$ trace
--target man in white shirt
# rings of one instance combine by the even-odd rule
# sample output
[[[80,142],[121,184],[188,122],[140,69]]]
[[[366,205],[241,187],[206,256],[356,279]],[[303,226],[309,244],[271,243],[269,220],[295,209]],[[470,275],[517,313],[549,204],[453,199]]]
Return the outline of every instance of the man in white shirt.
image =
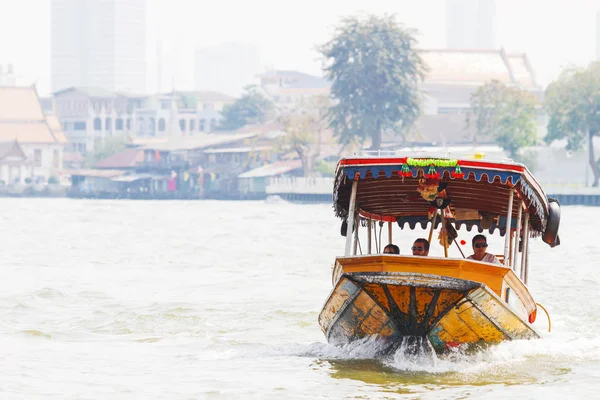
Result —
[[[500,264],[499,260],[492,254],[486,252],[488,246],[486,236],[479,234],[473,237],[472,242],[473,249],[474,253],[467,258],[472,260],[481,261],[494,264]]]

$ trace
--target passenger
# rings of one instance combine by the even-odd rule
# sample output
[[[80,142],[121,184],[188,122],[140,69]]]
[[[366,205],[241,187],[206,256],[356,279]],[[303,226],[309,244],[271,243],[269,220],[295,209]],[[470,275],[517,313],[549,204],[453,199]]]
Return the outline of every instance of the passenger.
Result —
[[[466,258],[469,259],[491,263],[496,264],[500,264],[499,260],[492,254],[485,252],[488,246],[486,238],[484,235],[478,234],[473,237],[472,242],[473,252],[475,253]]]
[[[428,252],[430,247],[430,245],[427,239],[421,238],[417,238],[413,244],[412,248],[412,254],[415,256],[428,256]]]
[[[386,254],[400,254],[399,247],[393,244],[387,244],[389,245],[385,246],[383,253]]]

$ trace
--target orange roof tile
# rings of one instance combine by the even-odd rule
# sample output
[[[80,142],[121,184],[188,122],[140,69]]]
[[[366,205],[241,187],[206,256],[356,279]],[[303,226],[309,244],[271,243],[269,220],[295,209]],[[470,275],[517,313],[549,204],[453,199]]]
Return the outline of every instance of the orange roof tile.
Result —
[[[37,143],[46,144],[57,143],[57,141],[53,135],[49,127],[44,121],[38,122],[0,122],[0,142],[12,141],[16,139],[20,144],[31,143]]]
[[[492,80],[497,80],[508,85],[514,82],[503,50],[457,50],[451,49],[429,50],[420,50],[420,55],[430,70],[425,75],[425,83],[461,83],[480,84]]]
[[[57,117],[53,115],[46,116],[46,120],[57,142],[62,143],[66,143],[67,141],[66,137],[64,134],[61,123],[60,122]]]
[[[34,87],[0,87],[0,121],[44,120],[44,115],[36,91]]]
[[[4,142],[18,140],[20,144],[27,143],[37,143],[41,144],[64,143],[64,135],[55,137],[43,113],[38,95],[34,86],[29,87],[0,87],[0,142]]]

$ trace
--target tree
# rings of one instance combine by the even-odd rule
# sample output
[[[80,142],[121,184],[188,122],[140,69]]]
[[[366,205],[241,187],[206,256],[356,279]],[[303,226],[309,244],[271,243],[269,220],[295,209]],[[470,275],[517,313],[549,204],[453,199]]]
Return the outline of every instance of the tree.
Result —
[[[597,160],[594,153],[593,138],[600,135],[600,62],[594,62],[587,68],[571,68],[563,71],[557,80],[547,87],[545,97],[545,107],[549,116],[548,131],[545,141],[549,144],[558,139],[567,139],[566,149],[571,150],[578,150],[582,148],[584,143],[588,143],[588,161],[593,173],[593,186],[598,187],[600,176],[600,160]]]
[[[342,144],[347,144],[357,137],[363,141],[370,137],[372,141],[372,150],[381,148],[382,132],[410,129],[420,114],[420,94],[418,86],[426,69],[422,60],[415,49],[416,42],[414,31],[404,28],[396,22],[394,16],[386,15],[382,17],[373,16],[345,18],[337,28],[333,38],[319,49],[325,59],[324,69],[327,77],[332,81],[331,94],[336,103],[330,110],[330,125]]]
[[[521,150],[525,147],[535,145],[537,141],[537,129],[535,117],[536,111],[536,99],[532,94],[514,87],[509,87],[498,81],[493,80],[480,87],[471,97],[471,108],[466,117],[467,126],[475,131],[475,142],[479,136],[493,139],[512,158],[516,161],[534,165],[534,161],[531,156]]]
[[[85,164],[88,166],[92,166],[96,163],[105,158],[123,151],[126,147],[125,142],[126,144],[127,139],[125,135],[116,135],[118,136],[109,137],[104,140],[99,147],[95,147],[94,151],[86,154],[85,159]]]
[[[272,101],[262,94],[256,86],[247,86],[242,96],[233,103],[224,107],[222,112],[223,118],[219,126],[218,130],[234,130],[242,127],[248,124],[255,124],[264,123],[273,116],[274,108]]]
[[[313,175],[317,165],[316,161],[320,154],[324,131],[327,129],[327,115],[330,103],[329,98],[322,96],[309,99],[306,103],[279,117],[279,121],[283,127],[286,134],[279,141],[277,146],[281,149],[290,149],[296,152],[302,163],[304,176],[309,176]]]

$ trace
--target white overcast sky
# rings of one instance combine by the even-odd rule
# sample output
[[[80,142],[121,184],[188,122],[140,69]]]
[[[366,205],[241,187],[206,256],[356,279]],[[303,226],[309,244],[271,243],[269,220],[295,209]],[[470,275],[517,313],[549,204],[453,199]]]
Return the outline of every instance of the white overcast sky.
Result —
[[[156,39],[161,37],[163,52],[171,59],[163,68],[177,67],[173,72],[177,89],[193,88],[194,80],[193,71],[194,49],[227,41],[245,41],[259,46],[262,65],[284,69],[295,69],[314,74],[320,74],[320,62],[314,45],[326,42],[340,17],[360,12],[377,13],[395,13],[399,21],[420,31],[420,48],[445,48],[445,0],[305,0],[301,1],[281,0],[148,0],[148,18],[147,85],[149,90],[156,90]],[[510,52],[527,52],[540,81],[545,84],[555,78],[563,66],[570,64],[585,65],[594,59],[596,42],[596,14],[600,7],[600,0],[497,0],[497,44]],[[49,16],[50,0],[0,0],[0,63],[14,65],[22,83],[36,82],[41,95],[47,95],[50,87],[50,25]]]

